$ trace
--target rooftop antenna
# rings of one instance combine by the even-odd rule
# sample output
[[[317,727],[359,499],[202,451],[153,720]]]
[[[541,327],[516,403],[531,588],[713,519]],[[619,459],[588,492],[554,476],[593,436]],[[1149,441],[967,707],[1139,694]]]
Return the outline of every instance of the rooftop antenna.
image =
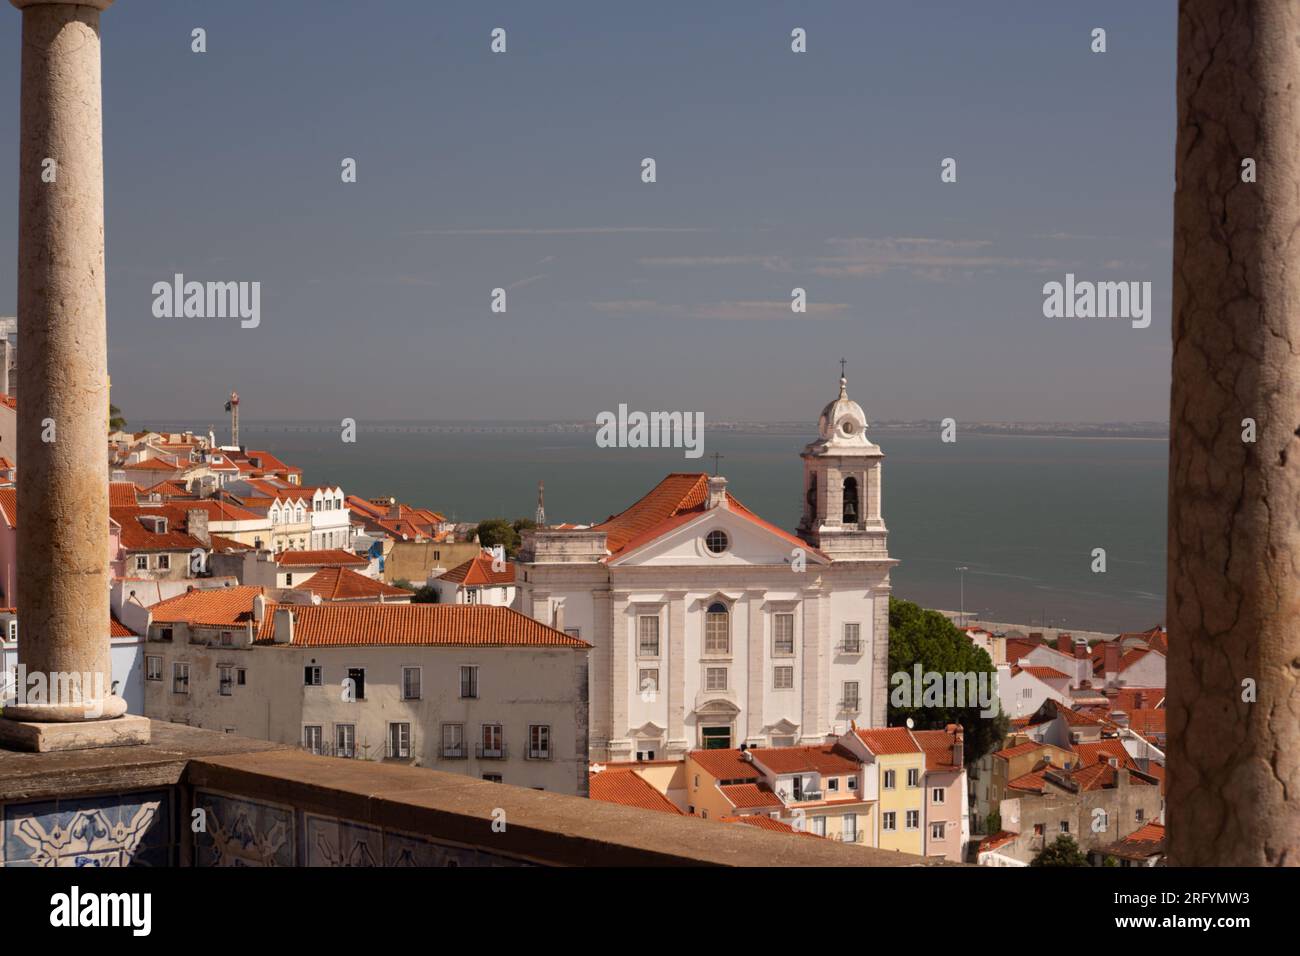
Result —
[[[237,393],[232,390],[229,400],[225,403],[225,410],[231,414],[231,445],[236,448],[239,447],[239,399]]]
[[[719,468],[719,460],[725,456],[715,451],[711,456],[714,460],[714,477],[718,476]]]

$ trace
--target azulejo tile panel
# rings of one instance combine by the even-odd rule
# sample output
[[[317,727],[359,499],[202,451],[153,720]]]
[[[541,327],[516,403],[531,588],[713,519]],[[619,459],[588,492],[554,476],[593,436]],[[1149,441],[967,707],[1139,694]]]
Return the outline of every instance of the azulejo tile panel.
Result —
[[[175,842],[172,827],[172,795],[167,789],[3,805],[3,862],[5,866],[58,867],[170,866]]]
[[[292,808],[200,790],[194,794],[195,810],[202,811],[187,823],[194,830],[193,822],[197,820],[201,827],[194,832],[194,865],[202,867],[241,866],[270,866],[291,867],[296,865],[294,815]]]

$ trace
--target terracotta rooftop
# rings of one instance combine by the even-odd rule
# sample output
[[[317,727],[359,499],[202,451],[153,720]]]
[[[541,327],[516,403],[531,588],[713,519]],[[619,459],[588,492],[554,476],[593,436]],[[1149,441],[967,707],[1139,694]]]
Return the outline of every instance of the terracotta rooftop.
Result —
[[[776,774],[786,774],[812,772],[828,775],[844,775],[858,773],[861,769],[861,763],[846,751],[834,744],[822,745],[754,749],[749,752],[754,761]]]
[[[589,774],[589,796],[594,800],[676,815],[684,815],[677,807],[635,771],[623,772],[605,771]]]
[[[550,647],[589,649],[591,644],[551,628],[509,608],[478,605],[387,604],[323,604],[314,606],[294,606],[293,645],[314,647],[396,645]],[[268,643],[265,629],[258,643]]]
[[[194,589],[182,595],[159,602],[151,608],[153,623],[186,623],[211,626],[241,626],[253,620],[252,613],[254,598],[265,593],[263,587],[247,586],[237,586],[224,588]],[[273,605],[268,606],[268,620]]]
[[[783,806],[782,802],[773,791],[764,784],[751,782],[736,784],[731,784],[717,787],[721,794],[737,809],[751,809],[778,808]]]
[[[856,728],[855,733],[871,752],[877,756],[921,752],[921,748],[906,727],[896,727],[892,728]]]
[[[494,556],[484,553],[474,557],[443,574],[438,580],[469,586],[485,586],[510,585],[515,582],[515,565],[509,561],[503,561],[503,570],[494,570]]]
[[[737,749],[692,750],[688,756],[704,770],[717,780],[737,780],[754,781],[761,777],[760,772],[750,763],[741,757],[742,752]]]
[[[325,567],[302,583],[294,586],[297,590],[309,590],[319,595],[325,600],[351,600],[411,597],[413,592],[370,578],[343,567]]]
[[[961,769],[961,765],[953,761],[953,750],[955,742],[955,735],[946,730],[913,730],[913,737],[925,752],[926,758],[926,770],[934,772],[955,771]]]
[[[282,552],[276,555],[276,562],[281,567],[362,567],[370,565],[368,560],[344,549],[323,549],[321,550],[291,550]]]

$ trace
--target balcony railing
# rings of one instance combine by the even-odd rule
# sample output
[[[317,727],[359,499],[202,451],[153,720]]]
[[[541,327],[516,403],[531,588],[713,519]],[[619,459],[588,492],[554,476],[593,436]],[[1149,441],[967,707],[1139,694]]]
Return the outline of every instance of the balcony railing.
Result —
[[[856,713],[860,711],[860,698],[848,698],[839,701],[839,707],[842,712]]]
[[[480,759],[487,759],[502,760],[506,759],[507,753],[506,747],[504,743],[494,746],[490,746],[480,743],[476,745],[476,756]]]
[[[836,647],[836,651],[841,654],[861,654],[863,651],[863,643],[860,638],[856,640],[842,640]]]
[[[525,759],[530,760],[550,760],[554,757],[552,751],[548,748],[532,748],[530,747],[525,755]]]
[[[440,749],[440,755],[441,759],[467,759],[467,748],[463,743],[454,745],[442,745]]]

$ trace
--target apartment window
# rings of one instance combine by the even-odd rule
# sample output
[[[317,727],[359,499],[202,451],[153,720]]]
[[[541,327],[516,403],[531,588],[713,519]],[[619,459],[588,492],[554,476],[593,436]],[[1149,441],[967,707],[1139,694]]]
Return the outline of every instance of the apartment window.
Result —
[[[915,830],[919,828],[919,810],[906,810],[905,826],[909,830]]]
[[[352,701],[358,701],[365,700],[365,669],[360,667],[347,668],[347,680],[352,691]]]
[[[639,657],[659,657],[659,619],[657,615],[643,615],[638,617],[638,637]]]
[[[421,667],[402,667],[402,699],[407,700],[417,700],[421,698]]]
[[[136,557],[136,562],[135,566],[137,570],[148,570],[148,559],[147,555],[140,555]]]
[[[241,668],[236,668],[236,686],[246,686],[246,679],[247,673],[245,668],[239,667]]]
[[[286,583],[286,587],[292,586],[293,582],[293,573],[286,573],[285,577]]]
[[[931,831],[930,836],[932,840],[937,841],[945,840],[946,822],[935,822],[931,824]]]
[[[478,666],[461,666],[460,671],[460,698],[465,699],[473,699],[478,697]]]
[[[505,751],[503,737],[503,728],[501,724],[483,724],[481,730],[481,740],[479,756],[483,758],[499,759],[505,757]]]
[[[709,691],[723,691],[727,689],[727,668],[723,667],[710,667],[705,669],[705,689]]]
[[[411,724],[407,722],[394,722],[389,724],[388,735],[388,751],[390,757],[401,758],[407,758],[411,756]]]
[[[932,788],[932,804],[944,804],[945,802],[946,791],[942,788]]]
[[[303,747],[310,752],[316,754],[320,754],[322,750],[323,738],[323,728],[319,725],[305,725],[303,729]]]
[[[1101,810],[1095,814],[1094,821],[1094,832],[1108,832],[1108,815],[1105,810]],[[1097,825],[1099,820],[1099,828]]]
[[[161,657],[151,656],[146,657],[147,671],[147,679],[153,681],[161,681],[163,677],[163,662]]]
[[[826,834],[826,828],[827,818],[824,816],[816,816],[812,818],[812,832],[816,835],[824,837]]]
[[[826,781],[826,789],[830,792],[838,792],[839,788],[839,778],[828,778]]]
[[[882,814],[881,830],[891,832],[896,831],[896,812],[890,811]]]
[[[725,655],[730,653],[729,624],[729,614],[726,605],[720,602],[716,602],[708,608],[705,623],[705,654]]]
[[[847,783],[847,789],[850,791],[856,791],[858,786],[857,779],[856,777],[849,777]]]
[[[920,770],[917,768],[909,768],[907,774],[907,787],[912,788],[919,787],[920,783]]]
[[[189,663],[174,662],[173,665],[173,694],[189,694]]]
[[[845,653],[854,654],[861,652],[861,638],[860,633],[861,627],[860,623],[853,623],[847,622],[843,624],[843,646]]]
[[[471,605],[476,605],[480,603],[480,591],[476,588],[467,588],[465,591],[465,603]]]
[[[1070,824],[1068,820],[1063,820],[1059,822],[1059,832],[1062,834],[1070,834]]]
[[[160,630],[159,634],[162,641],[169,642],[173,642],[174,630],[172,627],[165,627]]]
[[[231,696],[233,691],[233,670],[232,666],[226,665],[218,665],[219,685],[219,694],[222,696]]]
[[[843,709],[847,711],[854,712],[859,711],[859,682],[855,681],[847,681],[842,683],[842,691]]]
[[[550,742],[550,725],[534,725],[529,725],[529,759],[551,759]]]
[[[786,690],[793,689],[794,685],[794,668],[790,666],[779,666],[774,668],[773,677],[773,688],[776,690]]]
[[[895,789],[896,785],[896,770],[886,770],[884,773],[884,780],[883,785],[884,789]]]
[[[1135,818],[1136,822],[1140,824],[1144,822],[1144,808],[1136,808],[1135,813]]]
[[[219,640],[220,646],[225,647],[229,647],[233,646],[233,634],[229,631],[222,631]]]
[[[794,613],[778,613],[773,616],[773,656],[794,656]]]
[[[576,638],[581,639],[581,629],[575,627],[573,628],[565,628],[565,633],[570,636]],[[506,589],[502,587],[501,592],[502,599],[504,600],[506,593]]]
[[[160,570],[170,570],[170,556],[166,554],[161,554],[157,556],[157,568]]]
[[[465,757],[464,725],[457,723],[442,724],[442,757],[448,759],[459,759]]]
[[[857,823],[857,814],[844,814],[842,818],[841,829],[841,837],[843,842],[856,843],[858,838]]]
[[[336,756],[350,758],[355,757],[355,724],[336,724]]]
[[[802,777],[797,775],[792,779],[793,800],[798,801],[803,799]]]
[[[639,669],[638,686],[642,694],[656,694],[659,690],[659,670],[656,668],[644,669]]]
[[[322,668],[318,665],[309,665],[304,667],[304,686],[320,686],[322,683]]]

